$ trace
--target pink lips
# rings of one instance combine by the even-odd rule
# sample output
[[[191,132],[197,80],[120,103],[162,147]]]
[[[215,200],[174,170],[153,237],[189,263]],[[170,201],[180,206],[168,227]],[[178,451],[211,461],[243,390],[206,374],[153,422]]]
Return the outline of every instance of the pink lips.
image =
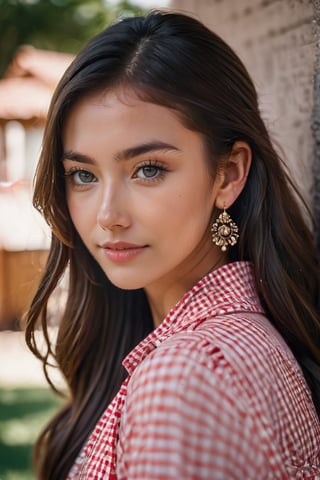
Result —
[[[102,245],[105,256],[110,260],[116,263],[124,263],[129,261],[136,257],[140,253],[147,247],[145,246],[141,246],[124,242],[116,242],[112,243],[108,242]]]

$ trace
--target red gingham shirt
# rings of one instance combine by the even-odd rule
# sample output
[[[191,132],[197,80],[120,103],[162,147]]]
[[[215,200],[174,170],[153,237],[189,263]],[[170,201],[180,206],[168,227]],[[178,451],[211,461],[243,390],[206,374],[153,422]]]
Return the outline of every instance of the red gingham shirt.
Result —
[[[222,267],[208,274],[191,289],[170,312],[163,322],[127,356],[123,363],[129,373],[119,392],[100,419],[69,474],[68,479],[124,479],[133,480],[206,479],[221,480],[232,479],[253,480],[276,479],[320,479],[320,424],[311,399],[311,395],[296,361],[286,344],[264,315],[255,289],[251,265],[246,262],[237,262]]]

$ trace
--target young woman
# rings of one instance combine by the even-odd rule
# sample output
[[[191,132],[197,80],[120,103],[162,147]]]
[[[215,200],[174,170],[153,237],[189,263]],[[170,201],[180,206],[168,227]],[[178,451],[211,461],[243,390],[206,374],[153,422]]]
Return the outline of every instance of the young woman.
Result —
[[[65,377],[69,392],[65,406],[43,431],[35,447],[35,465],[38,479],[271,479],[320,478],[319,367],[320,361],[319,270],[312,236],[297,203],[297,196],[260,118],[255,87],[238,57],[218,36],[194,19],[177,13],[153,12],[144,17],[126,19],[110,27],[90,41],[64,75],[52,99],[35,186],[34,202],[52,228],[52,244],[46,270],[29,312],[26,332],[28,345],[47,365],[52,355]],[[47,303],[67,268],[69,272],[68,297],[55,346],[48,337]],[[47,338],[47,354],[40,354],[33,334],[40,322]]]

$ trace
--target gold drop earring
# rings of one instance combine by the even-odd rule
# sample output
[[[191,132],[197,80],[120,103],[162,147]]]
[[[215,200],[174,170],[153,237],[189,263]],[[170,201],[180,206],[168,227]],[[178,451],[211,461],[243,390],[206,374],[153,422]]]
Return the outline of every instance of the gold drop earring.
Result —
[[[212,241],[216,246],[220,247],[223,252],[227,251],[228,245],[233,246],[237,243],[239,236],[238,231],[238,227],[232,220],[230,216],[226,211],[225,206],[223,210],[218,217],[211,227],[212,237]]]

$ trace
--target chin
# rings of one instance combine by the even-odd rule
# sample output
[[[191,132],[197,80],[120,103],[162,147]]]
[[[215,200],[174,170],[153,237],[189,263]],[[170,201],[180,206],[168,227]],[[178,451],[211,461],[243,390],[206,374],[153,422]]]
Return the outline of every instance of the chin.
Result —
[[[108,272],[104,272],[112,284],[118,288],[124,290],[136,290],[141,289],[145,287],[145,284],[140,281],[140,282],[135,278],[131,278],[127,275],[125,274],[121,275],[121,277],[113,275],[108,274]]]

